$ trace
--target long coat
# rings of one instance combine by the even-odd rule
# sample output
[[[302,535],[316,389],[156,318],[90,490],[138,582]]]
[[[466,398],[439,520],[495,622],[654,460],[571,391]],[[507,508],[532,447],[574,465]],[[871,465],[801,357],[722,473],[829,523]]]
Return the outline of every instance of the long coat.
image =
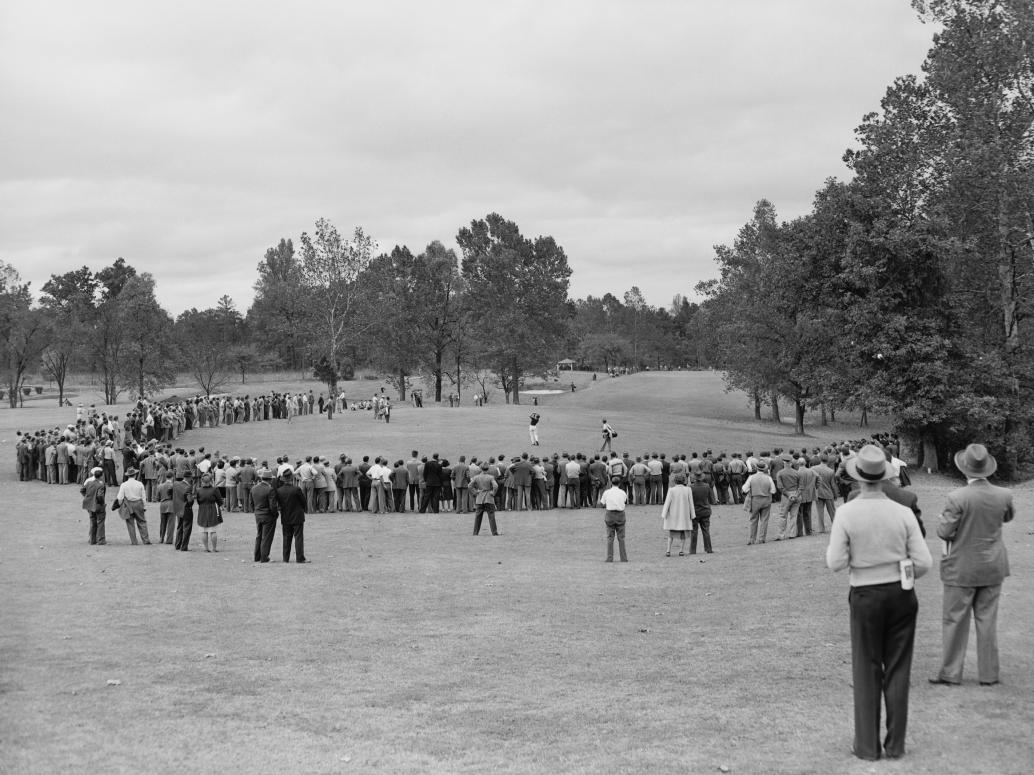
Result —
[[[199,527],[214,527],[223,522],[220,512],[221,510],[222,500],[217,489],[212,486],[201,486],[196,493],[196,502],[198,506],[197,523]]]
[[[678,484],[669,488],[668,493],[662,508],[662,529],[666,531],[687,531],[692,529],[692,522],[695,512],[691,488],[683,484]]]

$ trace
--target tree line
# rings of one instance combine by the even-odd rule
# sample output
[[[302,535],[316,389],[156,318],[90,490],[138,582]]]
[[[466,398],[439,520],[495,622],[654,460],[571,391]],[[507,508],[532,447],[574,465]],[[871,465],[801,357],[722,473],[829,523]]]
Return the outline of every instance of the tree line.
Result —
[[[362,366],[386,375],[404,401],[411,385],[427,384],[439,402],[445,390],[459,394],[468,386],[483,392],[496,385],[518,404],[525,379],[546,373],[568,354],[586,367],[601,368],[681,365],[696,361],[696,350],[686,342],[697,307],[678,296],[671,311],[649,307],[636,287],[625,294],[625,304],[608,294],[601,299],[569,300],[570,269],[564,249],[550,236],[527,239],[514,223],[495,213],[458,230],[459,255],[436,240],[417,254],[404,245],[383,253],[361,227],[345,237],[329,220],[321,219],[297,241],[284,237],[258,262],[253,305],[242,314],[227,295],[209,309],[190,308],[174,318],[155,299],[155,279],[120,258],[97,272],[86,267],[50,276],[37,301],[12,267],[0,262],[0,331],[5,381],[13,407],[27,375],[39,372],[55,383],[62,402],[69,373],[88,370],[100,378],[106,404],[115,404],[124,392],[150,397],[174,381],[177,372],[189,372],[199,390],[209,395],[252,373],[278,369],[310,370],[334,392]]]
[[[704,299],[700,312],[707,359],[725,372],[728,384],[752,394],[758,417],[766,403],[778,417],[780,398],[794,407],[796,431],[803,433],[804,411],[843,408],[889,413],[926,468],[975,439],[988,442],[1006,473],[1015,475],[1034,461],[1034,329],[1034,6],[1024,0],[914,2],[922,16],[940,26],[922,68],[923,75],[899,77],[887,90],[879,111],[866,115],[856,131],[857,146],[843,156],[854,177],[849,181],[828,180],[818,192],[808,215],[779,223],[773,203],[762,199],[731,245],[715,247],[719,276],[696,287]]]

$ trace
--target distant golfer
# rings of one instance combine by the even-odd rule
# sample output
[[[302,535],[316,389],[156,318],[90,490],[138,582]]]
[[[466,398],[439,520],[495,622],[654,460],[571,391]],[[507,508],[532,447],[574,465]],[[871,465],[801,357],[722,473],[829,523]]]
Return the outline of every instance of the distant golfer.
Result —
[[[534,411],[530,416],[529,425],[529,436],[532,445],[539,445],[539,441],[537,427],[540,419],[540,415]]]
[[[611,439],[617,436],[616,432],[608,422],[606,418],[602,418],[602,424],[601,431],[603,439],[603,443],[599,451],[601,454],[604,450],[611,451]]]

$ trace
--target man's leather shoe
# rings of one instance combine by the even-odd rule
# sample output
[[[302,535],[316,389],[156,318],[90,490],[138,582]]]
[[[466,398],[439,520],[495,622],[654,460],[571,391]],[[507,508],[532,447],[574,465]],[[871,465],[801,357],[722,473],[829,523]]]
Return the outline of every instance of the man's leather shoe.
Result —
[[[946,680],[942,678],[938,677],[933,677],[928,679],[929,683],[939,685],[958,686],[959,683]]]
[[[978,683],[982,686],[987,686],[987,687],[999,685],[997,684],[1001,683],[997,680],[993,681],[987,682],[982,681]]]

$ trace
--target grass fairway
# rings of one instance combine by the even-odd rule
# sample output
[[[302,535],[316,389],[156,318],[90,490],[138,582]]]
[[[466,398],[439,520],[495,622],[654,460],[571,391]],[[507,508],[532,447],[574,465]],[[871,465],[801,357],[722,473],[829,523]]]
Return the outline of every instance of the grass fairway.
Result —
[[[716,555],[665,559],[657,507],[631,507],[628,522],[630,564],[607,564],[601,511],[502,512],[499,538],[471,536],[470,515],[312,515],[305,526],[309,566],[252,563],[253,518],[229,513],[217,553],[178,552],[167,546],[131,547],[118,515],[107,518],[108,547],[90,547],[77,489],[13,481],[14,428],[50,427],[75,415],[71,409],[0,410],[4,485],[11,494],[0,554],[0,773],[52,773],[650,772],[817,773],[1029,773],[1034,761],[1034,627],[1032,586],[1034,487],[1017,487],[1017,520],[1005,530],[1013,574],[1004,587],[999,626],[1003,685],[990,690],[975,684],[975,643],[971,642],[964,687],[949,690],[925,682],[939,667],[941,588],[935,570],[916,584],[920,601],[907,755],[901,762],[862,763],[851,756],[852,722],[846,576],[824,568],[824,536],[746,547],[746,517],[739,507],[718,507],[712,523]],[[619,430],[616,450],[667,452],[798,444],[789,427],[753,422],[742,398],[725,394],[711,373],[644,374],[590,383],[578,374],[579,391],[540,400],[542,451],[596,451],[602,414]],[[263,457],[312,453],[408,456],[409,450],[485,456],[527,450],[527,406],[495,404],[483,408],[397,407],[387,427],[363,412],[190,432],[182,443]],[[915,485],[930,526],[954,480],[919,475]],[[859,433],[852,424],[809,430],[808,445]],[[149,506],[149,526],[157,533],[157,507]]]

